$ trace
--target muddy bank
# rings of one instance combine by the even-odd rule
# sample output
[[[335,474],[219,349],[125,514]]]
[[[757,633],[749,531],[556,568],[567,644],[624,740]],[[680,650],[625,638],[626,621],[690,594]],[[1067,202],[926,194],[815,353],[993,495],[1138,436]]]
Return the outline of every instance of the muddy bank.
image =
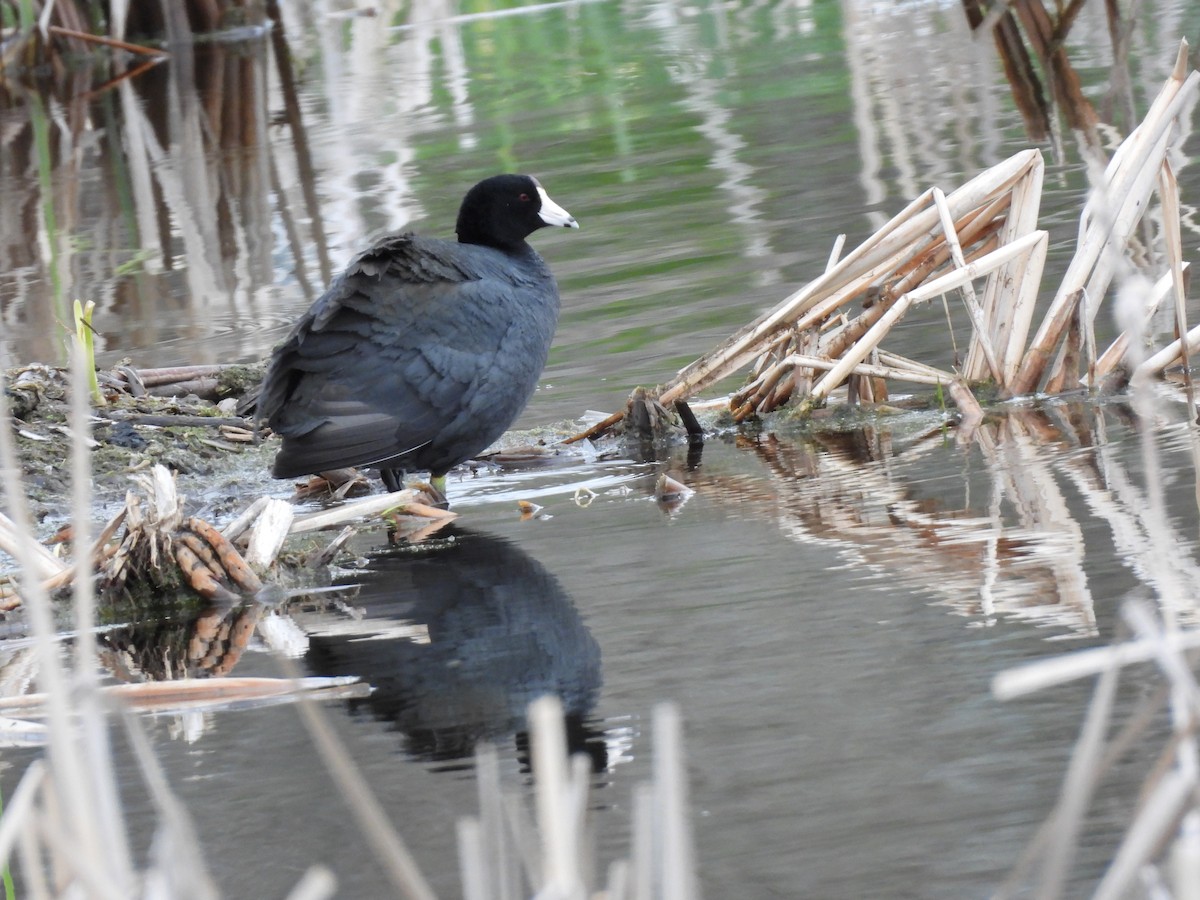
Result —
[[[237,403],[262,377],[259,367],[229,366],[200,386],[190,377],[181,382],[177,396],[157,396],[171,391],[172,384],[162,383],[153,394],[136,378],[127,379],[120,370],[102,373],[101,385],[106,405],[94,408],[90,435],[92,479],[97,505],[103,507],[123,500],[132,475],[161,463],[181,478],[183,492],[209,496],[220,483],[243,483],[246,475],[269,467],[269,448],[248,417],[236,415]],[[6,399],[13,417],[22,478],[36,522],[54,521],[63,516],[70,485],[69,461],[71,436],[68,426],[68,374],[60,368],[38,365],[8,370],[4,378]]]

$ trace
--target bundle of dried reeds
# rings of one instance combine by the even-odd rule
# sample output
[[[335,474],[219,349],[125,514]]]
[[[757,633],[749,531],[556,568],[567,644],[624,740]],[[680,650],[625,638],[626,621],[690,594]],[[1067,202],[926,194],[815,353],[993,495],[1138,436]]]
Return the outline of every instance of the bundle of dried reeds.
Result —
[[[1081,216],[1079,241],[1068,271],[1031,343],[1027,346],[1047,252],[1047,232],[1036,228],[1044,173],[1040,152],[1026,149],[947,194],[931,187],[846,257],[840,258],[840,237],[824,273],[684,369],[662,387],[657,398],[664,407],[685,400],[752,364],[750,381],[729,400],[735,421],[770,412],[789,402],[805,412],[826,401],[834,389],[849,383],[850,399],[883,400],[888,380],[946,386],[961,410],[972,417],[980,413],[968,385],[989,381],[1004,395],[1026,394],[1039,389],[1055,392],[1078,387],[1081,357],[1087,360],[1088,383],[1131,361],[1129,339],[1124,336],[1097,360],[1093,327],[1096,314],[1114,276],[1134,270],[1125,251],[1156,190],[1162,206],[1164,255],[1170,270],[1157,287],[1134,298],[1143,318],[1173,289],[1178,311],[1178,334],[1188,334],[1182,308],[1185,271],[1179,234],[1179,196],[1168,154],[1181,131],[1179,124],[1200,86],[1200,73],[1187,73],[1187,41],[1181,44],[1173,70],[1140,126],[1121,144],[1107,168],[1093,173],[1093,189]],[[965,361],[950,368],[930,365],[883,346],[896,323],[913,308],[940,298],[958,293],[971,328]],[[1200,332],[1145,362],[1146,372],[1160,373],[1200,340]],[[572,439],[594,436],[625,417],[623,410]],[[986,278],[981,295],[973,282]]]

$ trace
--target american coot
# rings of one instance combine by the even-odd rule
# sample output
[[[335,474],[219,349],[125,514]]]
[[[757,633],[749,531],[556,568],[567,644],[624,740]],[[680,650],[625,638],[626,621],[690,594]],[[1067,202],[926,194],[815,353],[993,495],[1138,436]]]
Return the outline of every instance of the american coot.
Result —
[[[578,227],[576,220],[552,200],[535,178],[510,173],[489,178],[472,187],[461,204],[457,222],[458,243],[406,233],[388,235],[356,257],[274,351],[256,401],[256,415],[283,439],[272,470],[275,477],[286,478],[351,466],[378,467],[388,490],[399,489],[405,471],[429,471],[434,485],[443,492],[446,471],[488,447],[512,424],[530,398],[547,358],[559,312],[558,288],[548,266],[524,239],[542,226]]]

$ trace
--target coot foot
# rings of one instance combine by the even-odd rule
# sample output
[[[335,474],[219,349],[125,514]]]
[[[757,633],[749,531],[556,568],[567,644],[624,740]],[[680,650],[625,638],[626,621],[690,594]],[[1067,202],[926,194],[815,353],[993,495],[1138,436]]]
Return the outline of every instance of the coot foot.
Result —
[[[409,486],[425,492],[431,501],[430,505],[439,509],[448,510],[450,506],[446,493],[446,478],[445,474],[438,476],[431,474],[430,480],[426,482],[414,482]]]

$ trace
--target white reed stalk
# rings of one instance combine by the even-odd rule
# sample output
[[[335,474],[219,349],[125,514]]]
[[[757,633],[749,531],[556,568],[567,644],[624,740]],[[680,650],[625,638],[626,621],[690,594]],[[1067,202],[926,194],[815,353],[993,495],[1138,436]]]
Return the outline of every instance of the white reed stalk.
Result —
[[[1086,368],[1086,381],[1089,390],[1094,390],[1096,386],[1096,368],[1097,356],[1094,318],[1088,314],[1091,307],[1090,296],[1085,287],[1080,295],[1080,321],[1082,322]]]
[[[337,880],[332,871],[326,867],[318,864],[310,867],[289,893],[286,900],[328,900],[336,895],[337,887]]]
[[[1146,662],[1155,658],[1162,644],[1173,650],[1183,651],[1200,648],[1200,629],[1167,634],[1162,639],[1129,641],[1109,646],[1093,648],[1033,662],[1002,671],[992,679],[992,692],[999,700],[1009,700],[1053,686],[1082,678],[1094,676],[1108,669]]]
[[[464,900],[491,900],[489,889],[489,870],[486,861],[485,842],[479,820],[473,817],[462,817],[457,822],[457,842],[459,858],[459,867],[462,879]]]
[[[1200,900],[1200,816],[1194,810],[1185,816],[1181,828],[1181,833],[1172,846],[1169,858],[1169,866],[1171,885],[1174,892],[1174,900]]]
[[[72,836],[72,853],[66,858],[79,873],[107,865],[106,838],[101,831],[96,799],[90,779],[89,766],[76,735],[69,681],[57,644],[50,600],[35,576],[37,557],[32,523],[19,475],[17,455],[12,436],[11,420],[6,395],[0,390],[0,475],[15,534],[14,555],[23,572],[22,591],[32,628],[38,660],[38,682],[48,695],[50,781],[59,785],[59,796],[69,797],[73,813],[70,822],[63,825]],[[127,893],[133,889],[120,859],[113,859],[114,878],[109,881],[115,894]],[[6,358],[0,345],[0,372],[6,368]]]
[[[494,745],[483,743],[477,747],[475,756],[481,831],[486,870],[491,876],[491,896],[498,900],[519,900],[521,893],[519,861],[516,857],[516,849],[506,833],[503,800],[500,787],[499,758]]]
[[[508,833],[512,839],[525,881],[531,885],[536,885],[541,878],[542,866],[541,846],[537,838],[536,826],[521,796],[514,792],[507,792],[502,795],[504,815]]]
[[[695,879],[695,861],[688,807],[686,779],[683,768],[682,731],[678,708],[672,704],[662,704],[655,708],[653,722],[655,739],[654,782],[656,808],[659,818],[662,861],[662,900],[699,900],[700,894]]]
[[[12,794],[5,801],[3,816],[0,816],[0,867],[8,866],[13,848],[18,838],[24,833],[32,833],[37,829],[32,820],[36,813],[36,802],[46,775],[45,763],[39,759],[32,762],[26,769]]]
[[[242,534],[246,532],[266,507],[270,499],[264,496],[257,499],[232,521],[219,531],[229,541],[236,541]]]
[[[972,283],[968,280],[959,288],[974,329],[973,341],[977,343],[986,360],[993,379],[998,384],[1002,384],[1002,373],[981,308]],[[939,214],[942,229],[949,247],[952,261],[957,268],[965,268],[966,263],[959,239],[947,205],[945,195],[940,189],[935,187],[931,192]],[[950,312],[947,306],[947,318]]]
[[[75,574],[72,593],[76,635],[73,680],[78,693],[77,711],[82,742],[78,747],[89,774],[88,786],[92,792],[99,842],[113,881],[118,885],[133,885],[135,866],[130,850],[122,811],[105,707],[99,699],[99,665],[96,652],[94,562],[91,537],[92,496],[91,459],[88,443],[92,410],[90,386],[93,373],[87,370],[93,364],[78,335],[71,335],[69,417],[72,436],[71,445],[72,519],[75,551]]]
[[[292,504],[277,498],[272,498],[268,502],[252,526],[244,559],[254,569],[261,572],[270,567],[288,535],[295,516]]]
[[[1138,379],[1153,376],[1159,376],[1169,367],[1180,361],[1182,356],[1181,339],[1176,339],[1140,364],[1134,372],[1133,378]],[[1200,324],[1186,334],[1187,350],[1189,356],[1200,350]]]
[[[1015,262],[1012,293],[1004,293],[1004,298],[1011,296],[1012,300],[1008,307],[1008,316],[999,327],[1003,333],[1007,321],[1007,336],[1002,340],[1004,376],[1002,384],[1007,389],[1011,389],[1025,354],[1025,346],[1031,329],[1048,252],[1048,238],[1046,232],[1041,232],[1043,239],[1034,244],[1028,256]],[[989,283],[1008,282],[1003,271]],[[1003,304],[1003,299],[997,299],[997,314],[1002,316]],[[1039,170],[1037,182],[1039,192],[1042,184]]]
[[[933,380],[940,380],[940,383],[944,383],[954,377],[953,373],[885,350],[879,350],[878,355],[879,364],[913,374],[922,374]],[[940,431],[940,425],[936,430]]]
[[[555,696],[544,696],[533,702],[529,709],[538,829],[542,845],[543,879],[539,894],[556,900],[583,897],[583,888],[575,857],[576,832],[568,807],[568,787],[565,731],[561,701]]]
[[[631,865],[632,885],[631,900],[650,900],[659,896],[655,862],[657,847],[655,823],[655,791],[652,785],[639,785],[634,789],[632,807],[632,854]]]
[[[885,378],[919,384],[933,386],[949,383],[955,376],[949,372],[932,374],[922,371],[894,366],[889,366],[860,363],[851,370],[851,374]],[[833,369],[838,363],[829,359],[798,354],[791,354],[779,363],[783,365],[826,371]]]
[[[1180,336],[1187,335],[1186,288],[1183,276],[1183,253],[1180,221],[1181,217],[1179,187],[1169,160],[1164,157],[1159,178],[1159,194],[1162,207],[1162,218],[1163,234],[1175,298],[1175,320],[1177,332]],[[1188,369],[1189,357],[1186,341],[1181,341],[1181,357],[1189,390],[1191,389],[1191,378]]]
[[[814,403],[826,397],[837,387],[844,382],[851,372],[864,361],[867,356],[887,334],[895,323],[900,320],[914,302],[912,293],[908,293],[897,299],[893,304],[846,352],[831,369],[814,384],[809,396]]]
[[[406,489],[399,491],[371,497],[334,508],[296,518],[291,524],[289,534],[297,534],[317,530],[352,520],[364,518],[399,509],[414,502],[419,494],[415,490]],[[446,517],[454,517],[453,513],[445,511]]]
[[[591,786],[591,761],[584,753],[578,753],[570,756],[568,790],[564,798],[574,840],[574,856],[577,875],[582,887],[581,898],[589,895],[595,880],[595,865],[593,841],[589,825],[588,808]]]
[[[1105,874],[1092,896],[1093,900],[1119,900],[1129,894],[1145,861],[1153,857],[1168,835],[1177,825],[1185,809],[1191,804],[1196,780],[1177,769],[1166,772],[1149,797],[1145,800],[1137,817],[1128,830]]]
[[[826,273],[830,272],[836,265],[840,257],[840,255],[846,241],[846,233],[840,233],[836,238],[825,268]]]
[[[60,576],[70,568],[64,561],[55,556],[43,546],[35,541],[27,550],[30,554],[29,567],[25,570],[33,577],[42,580]],[[16,558],[18,551],[17,526],[9,517],[0,511],[0,549]]]
[[[629,900],[630,895],[629,890],[630,866],[627,860],[615,860],[610,864],[607,875],[606,895],[603,900]]]
[[[1153,195],[1158,185],[1160,168],[1175,140],[1174,131],[1168,130],[1161,134],[1157,143],[1150,149],[1149,156],[1143,168],[1138,169],[1123,193],[1108,198],[1105,186],[1098,187],[1097,192],[1112,204],[1104,210],[1112,216],[1112,222],[1097,222],[1095,232],[1105,238],[1093,268],[1087,277],[1084,286],[1095,297],[1102,298],[1106,293],[1115,274],[1129,269],[1129,263],[1125,255],[1125,250],[1138,224],[1149,207]]]
[[[1040,286],[1044,247],[1040,259],[1036,250],[1027,258],[1018,258],[986,281],[982,303],[983,315],[996,353],[1002,361],[1004,376],[1000,384],[1006,388],[1023,354]],[[1008,212],[997,236],[999,243],[1003,245],[1023,237],[1037,228],[1044,177],[1044,164],[1040,154],[1035,162],[1012,187]],[[979,353],[969,354],[964,374],[968,381],[978,380],[986,374],[979,359]],[[1030,278],[1030,268],[1037,268]]]
[[[1148,607],[1141,602],[1128,602],[1122,606],[1122,617],[1138,637],[1154,642],[1156,650],[1155,656],[1159,667],[1174,690],[1185,696],[1191,709],[1190,715],[1200,719],[1200,689],[1188,663],[1177,648],[1169,646],[1162,638],[1171,631],[1164,631]],[[1178,723],[1183,727],[1188,727],[1188,721]]]

